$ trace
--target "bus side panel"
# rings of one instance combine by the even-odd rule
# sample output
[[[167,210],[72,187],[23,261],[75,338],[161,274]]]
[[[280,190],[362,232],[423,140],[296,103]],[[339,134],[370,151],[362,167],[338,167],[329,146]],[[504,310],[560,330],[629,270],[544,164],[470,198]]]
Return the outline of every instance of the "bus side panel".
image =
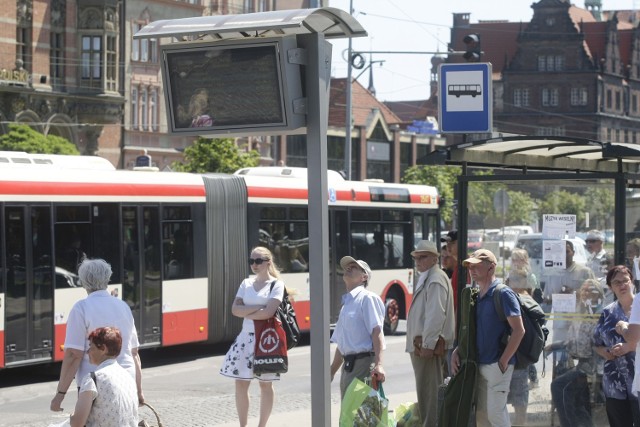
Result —
[[[4,351],[5,347],[4,336],[4,331],[5,327],[4,323],[5,315],[5,311],[4,309],[5,305],[4,294],[0,292],[0,368],[3,368],[5,364]]]
[[[54,296],[54,330],[53,361],[62,361],[64,354],[64,343],[66,335],[66,325],[70,311],[75,303],[81,299],[86,298],[87,294],[85,288],[70,288],[56,289]]]
[[[209,333],[207,328],[209,311],[207,305],[208,298],[207,279],[203,278],[192,279],[163,281],[163,314],[162,318],[163,328],[162,345],[173,345],[207,340]]]
[[[310,331],[310,304],[309,299],[305,301],[299,301],[301,302],[292,301],[293,306],[296,314],[296,319],[300,330],[306,332]]]

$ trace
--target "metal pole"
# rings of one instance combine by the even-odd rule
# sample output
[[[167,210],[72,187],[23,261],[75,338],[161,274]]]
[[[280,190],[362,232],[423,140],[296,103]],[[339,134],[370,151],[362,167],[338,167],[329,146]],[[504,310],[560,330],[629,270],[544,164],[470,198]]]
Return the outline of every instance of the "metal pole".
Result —
[[[348,68],[345,91],[346,101],[346,111],[345,134],[345,174],[347,180],[351,180],[352,150],[352,140],[351,136],[352,130],[352,65],[351,61],[352,51],[352,37],[349,37],[348,42],[348,53],[347,57],[348,63]],[[353,0],[350,0],[350,4],[349,11],[350,15],[353,15]]]
[[[311,385],[312,414],[311,426],[316,427],[329,427],[331,422],[330,366],[329,343],[329,248],[328,213],[327,150],[328,97],[331,65],[331,44],[326,42],[322,33],[314,33],[306,35],[298,36],[299,44],[307,50],[306,84],[308,104],[307,111],[308,189],[309,247],[309,262],[311,333],[310,331],[311,359]]]

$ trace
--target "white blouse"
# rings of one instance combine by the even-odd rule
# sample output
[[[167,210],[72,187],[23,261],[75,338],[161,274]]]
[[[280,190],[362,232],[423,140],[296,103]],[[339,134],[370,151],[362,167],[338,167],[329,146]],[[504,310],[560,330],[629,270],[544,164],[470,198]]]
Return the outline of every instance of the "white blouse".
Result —
[[[94,401],[85,427],[138,427],[138,401],[136,384],[129,373],[118,364],[115,359],[107,359],[95,369],[96,381],[88,373],[84,378],[80,387],[80,392],[91,391]]]

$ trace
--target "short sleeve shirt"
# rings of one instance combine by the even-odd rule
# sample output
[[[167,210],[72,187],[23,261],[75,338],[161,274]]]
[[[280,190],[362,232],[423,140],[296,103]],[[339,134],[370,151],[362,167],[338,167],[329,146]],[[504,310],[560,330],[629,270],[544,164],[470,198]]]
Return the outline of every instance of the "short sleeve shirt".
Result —
[[[97,328],[109,326],[119,328],[122,338],[122,350],[117,359],[118,363],[135,379],[135,365],[131,350],[139,347],[138,337],[132,313],[127,303],[112,295],[106,290],[99,290],[91,293],[84,299],[77,302],[72,308],[68,316],[65,342],[64,347],[83,351],[84,355],[76,375],[77,385],[89,373],[95,369],[95,365],[90,364],[87,352],[89,347],[88,338],[89,334]]]
[[[96,378],[95,383],[90,374],[85,375],[80,386],[80,393],[89,391],[92,395],[93,401],[91,411],[87,420],[86,427],[134,427],[138,425],[138,402],[136,384],[129,374],[113,359],[107,359],[96,368],[95,373]]]
[[[492,364],[498,362],[504,348],[502,341],[503,336],[511,331],[508,322],[501,320],[496,310],[493,297],[496,287],[501,282],[498,280],[494,280],[486,294],[482,297],[478,296],[476,315],[476,339],[478,354],[478,364]],[[508,287],[501,290],[501,301],[505,317],[521,316],[520,306],[515,293]],[[515,354],[508,363],[515,364]]]
[[[265,306],[270,299],[276,299],[282,302],[284,294],[284,282],[277,279],[272,291],[271,286],[272,281],[257,292],[254,287],[255,277],[251,277],[244,280],[241,284],[236,295],[236,298],[242,298],[245,305],[260,305]],[[252,319],[245,318],[243,321],[243,330],[250,332],[254,332],[254,323]]]
[[[629,324],[635,324],[640,325],[640,293],[635,295],[632,305],[631,312],[629,319]],[[635,375],[633,383],[633,394],[637,396],[640,391],[640,375]],[[640,372],[640,357],[635,357],[635,372]],[[636,356],[640,351],[640,341],[636,348]]]
[[[342,297],[343,303],[335,329],[330,341],[336,343],[341,354],[345,355],[350,354],[373,351],[372,333],[375,328],[379,326],[382,332],[384,320],[384,305],[378,295],[365,289],[364,285],[360,285]],[[384,339],[383,341],[383,349],[385,348]]]

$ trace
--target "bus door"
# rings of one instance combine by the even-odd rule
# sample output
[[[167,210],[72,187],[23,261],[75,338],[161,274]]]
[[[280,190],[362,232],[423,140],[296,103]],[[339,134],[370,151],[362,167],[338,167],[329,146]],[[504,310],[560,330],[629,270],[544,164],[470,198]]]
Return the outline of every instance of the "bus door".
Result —
[[[4,232],[6,237],[5,260],[6,269],[5,324],[5,364],[18,364],[36,360],[48,359],[52,358],[53,332],[53,298],[51,226],[51,208],[47,206],[6,206],[4,210]]]
[[[347,210],[330,209],[329,224],[330,236],[329,240],[330,252],[330,323],[334,325],[337,321],[342,303],[342,297],[346,292],[342,269],[339,264],[340,259],[344,256],[349,255],[349,242],[350,240],[348,222],[348,214]]]
[[[139,339],[141,346],[147,346],[161,343],[161,264],[161,243],[159,213],[159,206],[122,206],[123,228],[123,300],[128,303],[131,308],[135,321]]]

